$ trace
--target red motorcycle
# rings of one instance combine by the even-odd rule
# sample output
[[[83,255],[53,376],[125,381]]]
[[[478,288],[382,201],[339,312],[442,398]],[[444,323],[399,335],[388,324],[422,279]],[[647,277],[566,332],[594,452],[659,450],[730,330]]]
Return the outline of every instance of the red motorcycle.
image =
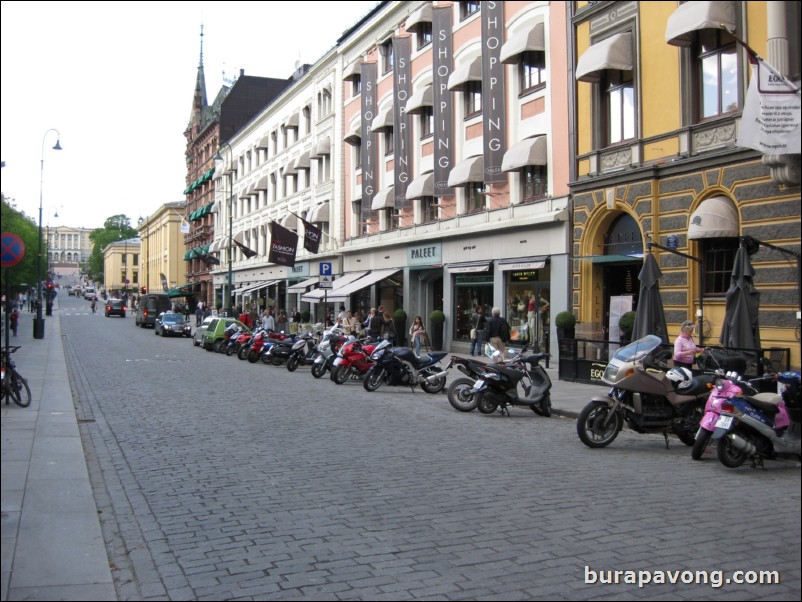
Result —
[[[377,345],[371,344],[367,344],[362,340],[357,339],[343,345],[338,352],[331,370],[331,380],[338,384],[343,384],[348,380],[349,376],[353,375],[361,379],[375,363],[369,358]]]

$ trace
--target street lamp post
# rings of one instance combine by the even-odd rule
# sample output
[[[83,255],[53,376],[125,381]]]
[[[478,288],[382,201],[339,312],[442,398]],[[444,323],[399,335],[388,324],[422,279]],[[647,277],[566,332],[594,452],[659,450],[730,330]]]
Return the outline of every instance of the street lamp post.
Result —
[[[37,268],[37,285],[36,316],[33,322],[33,335],[34,339],[43,339],[45,335],[45,322],[42,316],[42,279],[41,275],[42,261],[42,238],[43,184],[44,146],[47,135],[51,132],[57,133],[57,142],[52,148],[55,150],[62,150],[60,143],[60,134],[57,129],[51,128],[43,135],[40,165],[40,196],[39,213],[38,234],[39,238],[38,245]]]
[[[226,295],[224,302],[225,311],[227,316],[233,316],[231,304],[233,278],[232,269],[233,243],[233,214],[232,210],[233,198],[233,184],[232,171],[229,169],[228,178],[228,197],[227,206],[229,222],[228,233],[228,269]],[[233,162],[233,150],[231,146],[228,142],[223,142],[223,146],[227,146]],[[215,161],[224,161],[219,149],[214,158]]]

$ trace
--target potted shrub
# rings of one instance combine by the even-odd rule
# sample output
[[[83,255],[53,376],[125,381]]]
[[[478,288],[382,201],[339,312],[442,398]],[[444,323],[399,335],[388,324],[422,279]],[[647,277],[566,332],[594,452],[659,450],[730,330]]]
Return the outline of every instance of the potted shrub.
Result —
[[[300,312],[301,314],[301,322],[304,323],[309,323],[311,315],[310,311],[307,309],[305,309]]]
[[[406,341],[407,331],[406,326],[407,318],[407,314],[403,309],[399,308],[394,311],[393,316],[395,339],[395,345],[400,346],[406,345]]]
[[[434,310],[429,314],[430,330],[430,334],[433,350],[442,350],[443,346],[443,325],[445,321],[445,314],[440,310]]]
[[[629,311],[624,313],[619,320],[619,329],[621,332],[621,342],[630,342],[635,323],[636,315],[636,311]]]
[[[575,336],[575,331],[576,319],[573,313],[569,311],[563,311],[558,313],[555,319],[555,324],[557,331],[558,339],[573,339]]]

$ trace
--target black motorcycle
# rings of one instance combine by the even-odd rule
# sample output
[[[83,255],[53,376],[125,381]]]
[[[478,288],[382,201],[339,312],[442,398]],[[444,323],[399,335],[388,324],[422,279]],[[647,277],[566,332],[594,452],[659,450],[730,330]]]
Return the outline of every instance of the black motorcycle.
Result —
[[[374,391],[384,384],[391,386],[409,386],[413,391],[418,384],[426,392],[432,394],[438,393],[444,389],[446,381],[446,372],[438,365],[447,354],[446,352],[432,352],[419,358],[411,349],[404,347],[390,347],[389,341],[382,341],[371,354],[370,359],[375,363],[367,372],[363,380],[363,386],[368,391]]]
[[[503,414],[509,415],[509,407],[515,406],[528,407],[539,416],[551,417],[551,405],[550,392],[552,385],[550,378],[540,362],[550,356],[547,352],[524,355],[525,348],[514,357],[503,364],[483,364],[473,388],[477,408],[484,414],[491,414],[498,410]]]

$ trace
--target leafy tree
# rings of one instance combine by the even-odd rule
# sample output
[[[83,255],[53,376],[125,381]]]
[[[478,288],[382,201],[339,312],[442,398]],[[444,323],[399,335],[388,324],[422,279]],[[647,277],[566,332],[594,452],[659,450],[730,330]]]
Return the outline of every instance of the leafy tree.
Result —
[[[14,233],[20,237],[25,245],[25,255],[19,263],[10,268],[3,268],[3,293],[6,292],[6,278],[9,278],[12,294],[36,286],[37,270],[37,259],[39,251],[39,236],[37,222],[23,212],[19,211],[4,195],[0,207],[0,223],[2,223],[2,231]],[[43,279],[46,266],[44,262],[41,269]],[[45,253],[44,247],[41,252]]]
[[[97,229],[90,233],[89,237],[93,244],[88,263],[88,270],[89,276],[94,282],[103,283],[104,267],[103,256],[103,252],[107,245],[113,242],[138,237],[138,231],[130,225],[130,218],[122,214],[118,214],[110,217],[105,220],[103,228]]]

